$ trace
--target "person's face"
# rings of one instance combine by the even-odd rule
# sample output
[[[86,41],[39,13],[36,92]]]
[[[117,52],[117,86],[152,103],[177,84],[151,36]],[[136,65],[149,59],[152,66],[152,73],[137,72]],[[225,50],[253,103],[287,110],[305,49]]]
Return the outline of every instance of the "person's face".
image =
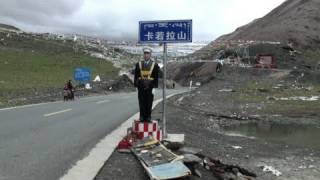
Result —
[[[144,53],[144,60],[150,60],[151,56],[151,53]]]

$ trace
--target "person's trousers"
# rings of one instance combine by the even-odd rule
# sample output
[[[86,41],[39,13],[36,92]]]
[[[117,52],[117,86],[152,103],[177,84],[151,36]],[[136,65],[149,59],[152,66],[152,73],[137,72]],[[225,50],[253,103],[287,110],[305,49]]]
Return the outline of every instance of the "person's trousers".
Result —
[[[151,117],[152,107],[154,96],[152,92],[152,89],[145,89],[147,90],[142,89],[138,89],[138,98],[139,102],[140,116],[140,121],[151,121]]]

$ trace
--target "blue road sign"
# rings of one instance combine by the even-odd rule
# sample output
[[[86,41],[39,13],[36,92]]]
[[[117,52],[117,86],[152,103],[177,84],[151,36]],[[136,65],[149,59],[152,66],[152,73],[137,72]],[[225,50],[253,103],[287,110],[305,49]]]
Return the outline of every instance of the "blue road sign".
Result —
[[[88,68],[76,68],[74,71],[74,78],[76,81],[83,82],[87,82],[91,80],[91,70]]]
[[[170,20],[168,21],[140,21],[139,24],[139,43],[175,43],[192,42],[192,20]]]

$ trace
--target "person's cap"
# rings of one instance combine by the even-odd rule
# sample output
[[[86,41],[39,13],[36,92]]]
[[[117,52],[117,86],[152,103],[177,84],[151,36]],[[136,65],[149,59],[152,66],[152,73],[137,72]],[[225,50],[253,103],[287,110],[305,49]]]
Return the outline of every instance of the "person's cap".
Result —
[[[152,53],[152,50],[149,48],[144,48],[143,51],[143,53]]]

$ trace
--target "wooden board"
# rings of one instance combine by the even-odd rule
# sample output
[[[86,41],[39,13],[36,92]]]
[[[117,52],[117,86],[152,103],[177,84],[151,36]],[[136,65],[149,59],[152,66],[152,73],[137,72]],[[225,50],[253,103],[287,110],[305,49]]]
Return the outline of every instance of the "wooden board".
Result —
[[[163,180],[180,178],[185,177],[191,175],[191,173],[189,169],[184,165],[182,161],[175,161],[177,162],[167,163],[155,166],[147,167],[144,166],[151,180]]]
[[[137,143],[131,150],[140,162],[152,180],[156,180],[173,179],[187,176],[191,174],[190,170],[184,165],[182,161],[183,157],[182,156],[178,156],[169,150],[159,142],[157,142],[150,140],[145,140]]]

